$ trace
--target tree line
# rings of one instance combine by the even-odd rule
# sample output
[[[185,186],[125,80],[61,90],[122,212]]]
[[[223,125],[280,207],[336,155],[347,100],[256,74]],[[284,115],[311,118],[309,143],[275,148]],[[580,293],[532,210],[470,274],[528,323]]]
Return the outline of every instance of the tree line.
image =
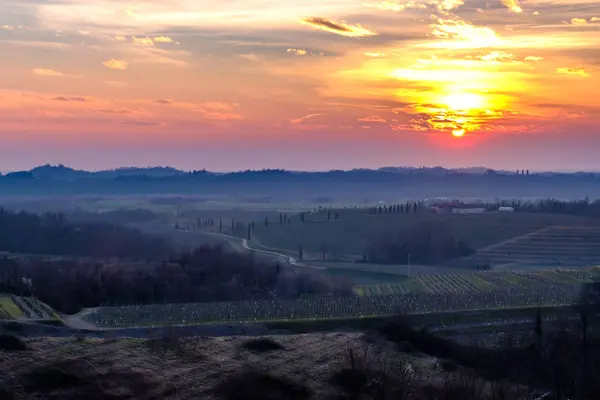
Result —
[[[250,255],[227,252],[220,247],[202,246],[190,252],[185,252],[162,262],[113,265],[69,260],[51,261],[36,260],[0,259],[0,292],[7,292],[25,296],[34,296],[63,313],[74,313],[86,307],[121,305],[190,302],[229,301],[283,297],[291,298],[314,294],[351,295],[351,288],[334,282],[315,273],[295,273],[275,263],[261,263]]]
[[[412,263],[425,265],[438,264],[450,259],[470,255],[475,250],[467,243],[454,237],[442,224],[433,222],[422,222],[403,229],[399,229],[374,238],[364,251],[364,261],[381,264],[403,264]]]
[[[170,249],[168,242],[161,238],[147,235],[137,230],[108,223],[98,223],[88,222],[70,223],[63,213],[48,213],[40,215],[24,212],[15,213],[0,208],[0,251],[29,254],[67,255],[102,258],[137,259],[163,259],[168,256]]]

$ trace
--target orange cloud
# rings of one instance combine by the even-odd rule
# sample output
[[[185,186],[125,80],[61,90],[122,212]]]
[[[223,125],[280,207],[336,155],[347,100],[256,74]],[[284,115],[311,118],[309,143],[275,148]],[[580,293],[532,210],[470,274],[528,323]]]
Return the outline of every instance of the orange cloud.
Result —
[[[583,67],[577,67],[575,68],[557,68],[557,73],[561,74],[574,75],[583,77],[587,77],[592,76],[588,73],[587,73]]]
[[[592,17],[590,20],[590,22],[600,22],[600,17]]]
[[[375,36],[377,33],[362,26],[357,24],[355,25],[349,24],[343,21],[337,21],[322,17],[305,17],[300,22],[320,30],[348,37],[354,37]]]
[[[113,58],[107,61],[103,62],[103,65],[110,69],[125,70],[128,68],[128,62],[123,60],[118,60]]]
[[[541,61],[545,58],[537,56],[536,56],[528,56],[523,60],[528,61],[532,61],[536,62]]]

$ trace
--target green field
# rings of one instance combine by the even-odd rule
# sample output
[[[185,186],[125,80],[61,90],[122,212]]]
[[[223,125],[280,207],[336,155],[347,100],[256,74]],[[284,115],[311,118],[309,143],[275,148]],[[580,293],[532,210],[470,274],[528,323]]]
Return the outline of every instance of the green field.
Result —
[[[4,296],[0,296],[0,306],[5,313],[8,314],[8,317],[13,318],[20,318],[24,316],[22,312],[13,301],[10,297]]]

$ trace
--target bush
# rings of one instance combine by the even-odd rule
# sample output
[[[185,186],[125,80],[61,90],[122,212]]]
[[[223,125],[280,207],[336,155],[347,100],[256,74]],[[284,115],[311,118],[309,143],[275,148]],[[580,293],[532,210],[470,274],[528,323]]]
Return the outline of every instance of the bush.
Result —
[[[26,375],[27,384],[26,388],[28,392],[47,392],[60,389],[67,389],[83,385],[85,383],[83,379],[72,373],[68,372],[64,369],[58,366],[52,365],[45,366],[36,368]]]
[[[305,386],[295,382],[285,377],[276,376],[269,373],[248,368],[235,375],[226,378],[216,385],[213,389],[215,396],[220,399],[227,400],[278,400],[282,399],[297,400],[302,400],[310,398],[311,394],[310,390]]]
[[[242,348],[255,352],[261,353],[270,351],[285,350],[284,346],[270,338],[260,338],[258,339],[251,339],[246,341],[242,344]]]
[[[376,355],[371,350],[371,346],[364,346],[360,348],[349,346],[346,351],[344,362],[341,368],[330,375],[329,383],[340,391],[340,398],[356,399],[366,395],[367,398],[382,399],[391,398],[401,400],[406,400],[414,398],[417,386],[416,376],[411,366],[401,360],[387,356]]]
[[[0,334],[0,350],[9,351],[20,351],[27,350],[27,345],[19,337],[9,334]]]
[[[444,371],[451,372],[455,371],[458,369],[458,365],[456,361],[455,360],[447,359],[446,360],[442,360],[440,363],[441,366]]]

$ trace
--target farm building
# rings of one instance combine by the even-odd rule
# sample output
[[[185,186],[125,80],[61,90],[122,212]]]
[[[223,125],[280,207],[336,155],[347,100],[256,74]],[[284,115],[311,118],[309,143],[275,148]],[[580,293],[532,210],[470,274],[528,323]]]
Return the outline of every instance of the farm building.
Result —
[[[514,207],[501,206],[498,210],[500,212],[514,212]]]
[[[437,213],[467,214],[483,213],[487,210],[483,205],[479,204],[467,204],[460,202],[454,202],[450,203],[439,203],[433,206],[432,210]]]

